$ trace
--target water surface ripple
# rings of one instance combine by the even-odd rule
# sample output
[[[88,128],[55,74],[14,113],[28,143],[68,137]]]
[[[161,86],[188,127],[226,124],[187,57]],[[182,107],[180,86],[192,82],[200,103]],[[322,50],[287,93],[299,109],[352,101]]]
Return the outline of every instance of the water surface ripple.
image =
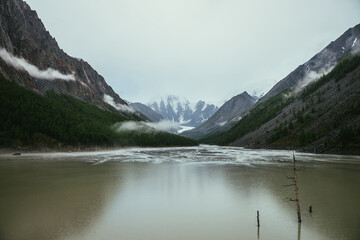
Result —
[[[79,240],[112,239],[141,240],[216,240],[220,239],[271,240],[360,240],[360,156],[322,155],[295,153],[298,166],[303,169],[298,173],[301,210],[303,221],[301,225],[297,223],[296,208],[294,203],[285,200],[294,197],[294,186],[283,187],[290,183],[285,175],[292,176],[292,151],[254,150],[239,148],[202,145],[198,147],[172,148],[130,148],[111,151],[60,153],[30,153],[19,156],[0,155],[0,239],[11,240],[34,239]],[[256,213],[259,209],[261,226],[257,228]],[[309,213],[308,209],[311,204],[314,212]]]

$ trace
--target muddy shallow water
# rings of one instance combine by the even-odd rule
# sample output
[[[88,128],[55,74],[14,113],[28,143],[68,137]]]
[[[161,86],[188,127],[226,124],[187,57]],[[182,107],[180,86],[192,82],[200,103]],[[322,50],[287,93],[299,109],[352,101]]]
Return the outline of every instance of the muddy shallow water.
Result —
[[[212,146],[201,146],[186,148],[163,148],[159,149],[145,148],[127,149],[105,152],[71,153],[26,154],[19,156],[1,155],[0,163],[0,239],[58,239],[67,240],[90,239],[195,239],[278,239],[360,240],[360,157],[304,154],[296,153],[299,167],[304,167],[298,172],[300,199],[303,221],[300,226],[297,222],[295,202],[287,202],[286,198],[294,198],[294,188],[282,186],[290,183],[283,173],[291,175],[292,152],[286,151],[252,150]],[[256,210],[260,211],[260,229],[256,225]],[[313,213],[309,213],[307,208],[313,205]]]

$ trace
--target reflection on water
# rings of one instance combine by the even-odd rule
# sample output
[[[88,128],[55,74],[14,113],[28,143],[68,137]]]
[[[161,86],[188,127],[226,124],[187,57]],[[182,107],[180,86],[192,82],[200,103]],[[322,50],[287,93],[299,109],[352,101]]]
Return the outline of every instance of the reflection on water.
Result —
[[[76,233],[90,225],[92,221],[100,216],[104,206],[114,190],[118,191],[122,186],[114,182],[121,183],[121,168],[117,168],[115,172],[111,169],[102,167],[95,169],[91,169],[88,165],[83,163],[65,162],[64,163],[56,162],[47,163],[41,162],[33,162],[1,161],[0,166],[0,239],[59,239],[70,234]],[[108,176],[109,172],[113,174]]]
[[[30,154],[19,157],[7,156],[0,156],[0,239],[57,239],[68,240],[91,239],[248,239],[343,239],[356,240],[360,238],[360,208],[358,203],[360,198],[360,158],[355,157],[297,154],[299,165],[306,164],[306,168],[298,173],[303,220],[301,225],[297,223],[296,208],[294,202],[286,202],[284,198],[293,197],[294,189],[281,186],[288,183],[282,171],[290,165],[291,153],[287,151],[260,151],[217,147],[201,146],[197,148],[131,149],[108,152],[59,154]],[[256,210],[260,210],[261,227],[257,229]],[[309,205],[313,205],[313,214],[308,213]]]

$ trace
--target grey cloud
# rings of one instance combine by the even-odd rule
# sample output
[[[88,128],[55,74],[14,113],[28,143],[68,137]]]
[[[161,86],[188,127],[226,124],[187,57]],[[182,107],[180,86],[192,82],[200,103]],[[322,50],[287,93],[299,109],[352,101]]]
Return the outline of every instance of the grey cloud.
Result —
[[[72,74],[65,75],[54,69],[50,68],[49,68],[45,70],[41,70],[36,66],[32,64],[25,60],[25,59],[14,56],[5,49],[1,48],[0,49],[0,56],[7,64],[12,66],[19,70],[25,71],[29,73],[29,75],[33,77],[38,79],[53,80],[58,79],[66,81],[75,81],[75,76]]]
[[[223,101],[241,92],[266,91],[298,66],[306,61],[349,28],[360,23],[360,2],[356,0],[308,0],[300,1],[278,0],[160,0],[106,0],[102,1],[88,0],[28,0],[29,5],[36,10],[50,32],[58,41],[60,46],[71,55],[80,57],[86,60],[101,74],[120,96],[131,101],[147,102],[154,97],[172,94],[183,96],[192,101],[201,99],[210,102]]]

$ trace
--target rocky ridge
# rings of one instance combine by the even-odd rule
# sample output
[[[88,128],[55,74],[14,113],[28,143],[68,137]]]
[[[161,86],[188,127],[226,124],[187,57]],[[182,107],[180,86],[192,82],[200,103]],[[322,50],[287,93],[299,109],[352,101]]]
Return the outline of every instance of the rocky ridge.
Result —
[[[212,134],[219,133],[225,131],[229,129],[240,119],[241,119],[241,115],[249,109],[256,103],[256,99],[250,95],[246,91],[236,96],[235,96],[223,104],[215,114],[211,116],[208,120],[201,125],[192,130],[183,132],[181,135],[187,137],[195,139],[199,139]]]
[[[299,66],[287,76],[276,84],[265,96],[260,99],[258,103],[260,103],[279,93],[285,89],[290,88],[306,85],[310,81],[315,79],[331,71],[332,68],[337,64],[338,60],[350,53],[353,54],[360,52],[360,24],[350,29],[343,33],[339,38],[332,42],[321,51],[313,57],[310,60]]]
[[[21,0],[5,0],[0,2],[0,74],[9,79],[26,88],[42,94],[49,90],[70,95],[104,109],[108,108],[111,105],[121,112],[132,112],[126,102],[118,96],[106,82],[105,79],[84,60],[72,57],[67,54],[59,47],[57,42],[46,29],[36,12],[25,2]]]
[[[360,24],[348,30],[336,40],[331,43],[323,50],[304,64],[300,66],[277,84],[262,98],[230,129],[224,133],[210,135],[200,141],[204,143],[239,146],[250,148],[293,149],[301,151],[321,153],[356,154],[360,154],[360,94],[359,90],[360,70]]]
[[[141,113],[147,117],[150,120],[154,122],[158,122],[162,120],[163,118],[162,116],[153,110],[149,107],[144,104],[137,102],[135,103],[129,103],[129,106],[136,111],[140,112]]]

